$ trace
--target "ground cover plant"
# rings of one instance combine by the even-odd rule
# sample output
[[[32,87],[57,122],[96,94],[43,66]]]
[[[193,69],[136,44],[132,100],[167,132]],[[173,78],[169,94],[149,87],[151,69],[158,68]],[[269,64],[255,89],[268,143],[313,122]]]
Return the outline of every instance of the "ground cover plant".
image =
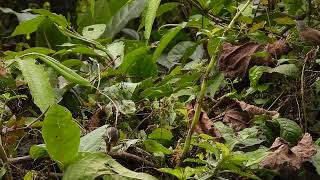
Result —
[[[39,179],[88,180],[93,179],[232,179],[320,179],[320,63],[319,56],[320,32],[320,0],[102,0],[10,1],[0,0],[0,148],[0,178],[9,180],[16,179],[34,180]]]

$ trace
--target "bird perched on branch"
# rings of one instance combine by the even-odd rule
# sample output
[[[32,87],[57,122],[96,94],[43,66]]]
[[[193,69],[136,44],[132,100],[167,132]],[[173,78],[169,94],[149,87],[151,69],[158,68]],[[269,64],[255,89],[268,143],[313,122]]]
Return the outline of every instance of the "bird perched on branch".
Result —
[[[106,142],[106,151],[109,152],[111,151],[112,147],[116,145],[118,143],[120,136],[119,132],[116,127],[108,127],[103,137],[104,137],[104,141]]]
[[[300,38],[304,41],[308,43],[310,43],[314,45],[320,45],[320,31],[317,30],[313,28],[307,26],[304,21],[300,20],[297,20],[296,22],[298,31],[299,31]]]

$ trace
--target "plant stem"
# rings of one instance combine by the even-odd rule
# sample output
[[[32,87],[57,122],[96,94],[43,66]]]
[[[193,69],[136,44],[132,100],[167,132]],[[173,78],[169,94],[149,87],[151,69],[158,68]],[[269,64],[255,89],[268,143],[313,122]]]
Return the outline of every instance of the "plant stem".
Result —
[[[196,124],[198,123],[200,116],[203,103],[207,88],[207,84],[209,77],[210,73],[212,69],[216,63],[217,55],[223,42],[224,42],[226,33],[234,24],[236,20],[244,10],[245,10],[252,0],[248,0],[247,2],[240,11],[239,10],[230,23],[224,31],[221,38],[219,43],[214,52],[210,60],[209,64],[206,68],[205,74],[203,76],[203,80],[201,86],[200,94],[195,112],[195,114],[192,121],[191,126],[188,132],[183,150],[181,157],[182,161],[186,156],[189,151],[190,146],[191,142],[191,137],[193,133]]]
[[[6,175],[5,173],[6,180],[10,180],[14,179],[12,177],[11,170],[9,165],[9,161],[6,153],[2,143],[2,139],[1,139],[2,137],[0,136],[0,159],[2,160],[3,166],[4,166],[6,170]]]

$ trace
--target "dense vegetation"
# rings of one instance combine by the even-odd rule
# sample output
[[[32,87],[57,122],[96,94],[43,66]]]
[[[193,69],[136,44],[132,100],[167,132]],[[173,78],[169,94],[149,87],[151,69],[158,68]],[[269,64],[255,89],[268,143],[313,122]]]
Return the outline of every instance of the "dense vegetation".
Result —
[[[320,179],[320,113],[320,62],[319,58],[320,30],[320,0],[116,0],[55,0],[50,1],[30,0],[0,0],[0,125],[1,130],[0,147],[1,170],[0,175],[3,179],[63,179],[67,180],[114,179]]]

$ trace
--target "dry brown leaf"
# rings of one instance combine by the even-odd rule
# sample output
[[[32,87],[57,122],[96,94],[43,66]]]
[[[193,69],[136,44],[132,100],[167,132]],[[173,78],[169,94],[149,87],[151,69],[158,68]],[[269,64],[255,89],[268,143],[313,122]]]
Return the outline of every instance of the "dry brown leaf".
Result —
[[[200,118],[198,122],[195,126],[194,131],[195,132],[199,134],[206,134],[210,135],[214,137],[221,137],[220,133],[214,128],[214,124],[213,123],[209,118],[206,112],[202,112],[200,116]],[[193,106],[192,104],[187,104],[187,107],[189,111],[188,115],[189,119],[191,119],[193,118],[195,113],[195,109],[196,105]],[[189,125],[190,127],[190,124]]]
[[[276,139],[270,149],[272,152],[259,163],[262,168],[266,168],[274,170],[281,173],[286,172],[295,171],[300,169],[305,161],[309,160],[312,156],[316,154],[316,148],[313,142],[312,138],[310,134],[306,133],[300,141],[297,146],[290,148],[289,144],[284,140],[279,137],[277,138]]]
[[[246,43],[239,46],[235,46],[229,43],[223,43],[223,49],[220,56],[218,61],[218,65],[219,69],[223,72],[226,77],[233,79],[237,77],[242,78],[246,78],[248,70],[252,67],[256,65],[261,66],[267,66],[270,64],[272,57],[280,56],[289,52],[290,48],[284,40],[279,40],[272,44],[266,45],[261,44],[253,42]],[[262,52],[266,51],[270,54],[266,57],[262,57],[254,56],[256,52]]]
[[[106,112],[105,108],[98,108],[94,113],[90,119],[89,122],[88,126],[89,130],[90,131],[91,131],[105,124]]]
[[[226,110],[223,118],[223,122],[231,127],[236,131],[239,131],[249,126],[250,124],[250,120],[256,115],[279,116],[277,115],[279,115],[277,111],[268,111],[262,108],[260,108],[256,106],[248,104],[242,101],[233,101]]]

